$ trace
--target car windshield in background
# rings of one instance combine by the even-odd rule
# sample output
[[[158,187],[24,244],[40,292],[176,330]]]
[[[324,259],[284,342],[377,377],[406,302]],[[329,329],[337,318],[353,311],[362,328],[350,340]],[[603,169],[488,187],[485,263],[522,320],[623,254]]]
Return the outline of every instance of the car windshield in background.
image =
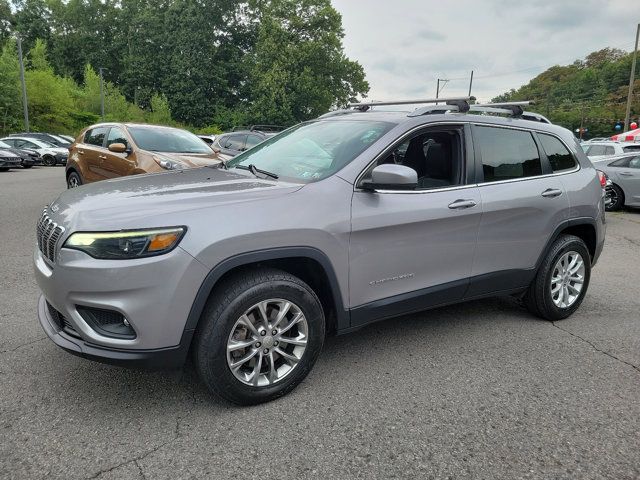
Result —
[[[183,130],[163,128],[129,127],[128,130],[137,146],[144,150],[156,152],[177,153],[210,154],[211,150],[202,140],[195,135]]]
[[[258,145],[227,162],[229,168],[251,165],[282,177],[287,177],[306,182],[316,181],[327,177],[338,171],[353,160],[394,126],[392,123],[372,121],[320,121],[298,125]]]
[[[633,152],[640,151],[640,145],[631,145],[629,146],[624,146],[623,149],[624,152]]]

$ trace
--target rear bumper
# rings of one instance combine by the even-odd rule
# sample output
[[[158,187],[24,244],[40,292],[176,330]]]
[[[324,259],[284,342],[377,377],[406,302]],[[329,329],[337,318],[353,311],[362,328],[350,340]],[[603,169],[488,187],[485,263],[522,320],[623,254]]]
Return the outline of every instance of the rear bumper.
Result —
[[[185,331],[179,346],[161,349],[139,350],[111,348],[89,343],[79,338],[70,335],[63,331],[50,316],[46,303],[45,297],[41,295],[38,301],[38,319],[44,331],[53,342],[67,352],[80,357],[98,362],[134,368],[157,369],[176,369],[182,367],[186,359],[188,353],[193,331]]]

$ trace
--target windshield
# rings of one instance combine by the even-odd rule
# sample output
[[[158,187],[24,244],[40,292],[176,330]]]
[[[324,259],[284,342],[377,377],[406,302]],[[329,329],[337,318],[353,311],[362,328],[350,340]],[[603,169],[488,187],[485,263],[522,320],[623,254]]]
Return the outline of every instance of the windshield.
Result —
[[[632,146],[627,146],[623,147],[623,152],[631,152],[640,150],[640,145],[630,145]]]
[[[14,148],[12,147],[8,144],[2,141],[0,141],[0,148]]]
[[[347,121],[320,121],[298,125],[258,145],[227,162],[228,168],[253,165],[258,168],[275,174],[305,182],[317,181],[330,176],[352,161],[378,139],[392,128],[394,124],[383,122],[349,120]]]
[[[137,146],[141,149],[156,152],[176,153],[211,154],[211,150],[202,140],[192,133],[182,130],[165,128],[129,127],[128,130]]]

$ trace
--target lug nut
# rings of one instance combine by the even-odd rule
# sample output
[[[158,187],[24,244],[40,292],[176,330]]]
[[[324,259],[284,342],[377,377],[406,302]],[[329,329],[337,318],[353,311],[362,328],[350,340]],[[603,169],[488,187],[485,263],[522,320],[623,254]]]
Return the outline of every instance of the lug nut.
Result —
[[[275,329],[272,331],[272,335],[276,335],[277,334],[277,330]]]
[[[261,336],[265,336],[266,335],[266,331],[265,330],[261,330],[260,333]]]
[[[259,348],[261,346],[261,342],[257,342],[255,345],[256,348]]]
[[[274,342],[274,346],[278,346],[279,342],[275,341],[277,342]]]
[[[269,349],[267,348],[266,347],[263,351],[264,354],[268,354],[269,353]]]

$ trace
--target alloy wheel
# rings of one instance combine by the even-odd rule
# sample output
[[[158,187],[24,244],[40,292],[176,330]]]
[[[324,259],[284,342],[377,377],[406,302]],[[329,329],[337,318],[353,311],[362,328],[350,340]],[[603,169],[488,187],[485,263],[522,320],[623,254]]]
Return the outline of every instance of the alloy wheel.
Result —
[[[296,304],[284,299],[269,299],[257,303],[245,311],[235,323],[227,340],[227,365],[235,377],[244,384],[258,387],[271,385],[279,382],[294,370],[302,358],[307,346],[308,336],[308,325],[304,313]]]
[[[552,300],[557,307],[562,308],[568,308],[573,305],[580,296],[585,280],[585,267],[584,260],[580,254],[574,251],[570,251],[563,254],[556,263],[553,269],[550,284]]]

